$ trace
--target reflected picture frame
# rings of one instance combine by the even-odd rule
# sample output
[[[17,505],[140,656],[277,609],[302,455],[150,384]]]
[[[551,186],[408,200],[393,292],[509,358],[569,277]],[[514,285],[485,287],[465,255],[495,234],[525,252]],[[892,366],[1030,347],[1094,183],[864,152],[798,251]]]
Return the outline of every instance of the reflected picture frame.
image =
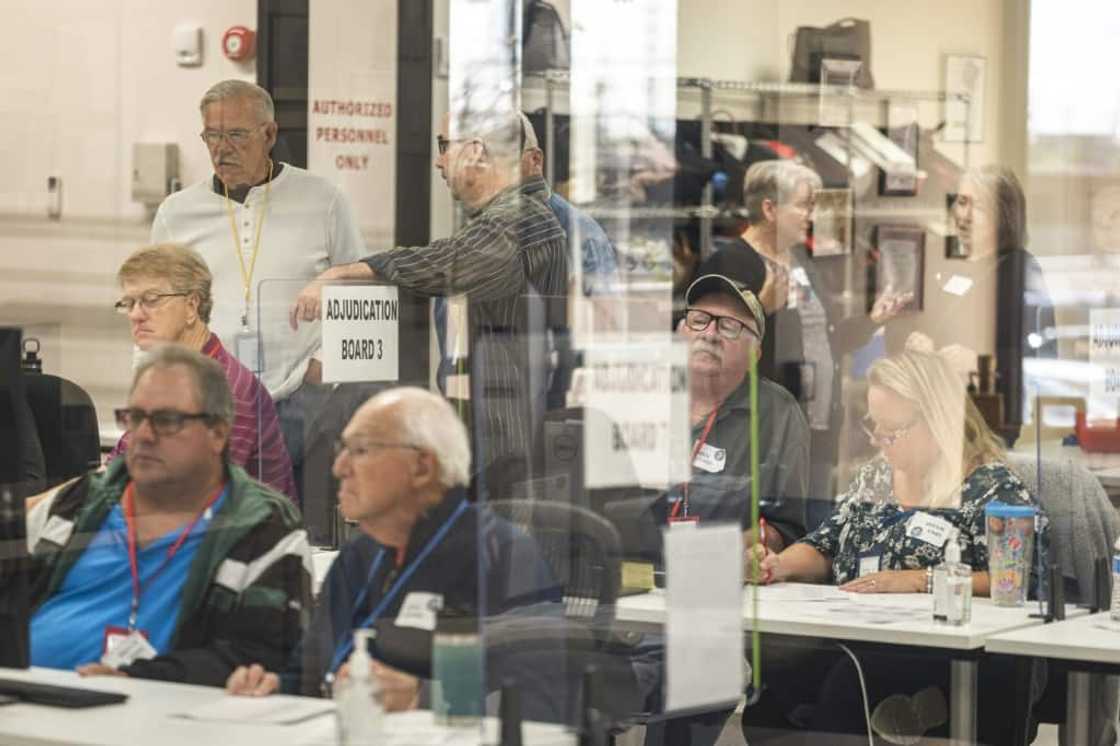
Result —
[[[896,170],[880,169],[879,192],[881,196],[892,196],[909,197],[916,196],[918,191],[918,157],[920,136],[919,107],[914,101],[887,101],[884,135],[909,157],[906,164],[899,163]]]
[[[821,189],[816,192],[812,228],[812,253],[814,258],[851,255],[853,246],[853,189]]]
[[[960,239],[953,213],[954,207],[957,197],[956,192],[948,192],[945,196],[946,203],[945,228],[945,258],[951,260],[955,259],[959,260],[968,259],[971,252]]]
[[[980,143],[984,141],[986,73],[986,58],[977,55],[963,54],[948,54],[943,57],[944,112],[944,127],[941,140],[948,143]]]
[[[872,265],[869,267],[867,309],[869,313],[877,300],[884,294],[911,294],[911,299],[899,308],[903,312],[917,312],[923,309],[923,297],[925,246],[926,233],[923,227],[915,224],[895,224],[888,223],[876,225],[873,231]]]

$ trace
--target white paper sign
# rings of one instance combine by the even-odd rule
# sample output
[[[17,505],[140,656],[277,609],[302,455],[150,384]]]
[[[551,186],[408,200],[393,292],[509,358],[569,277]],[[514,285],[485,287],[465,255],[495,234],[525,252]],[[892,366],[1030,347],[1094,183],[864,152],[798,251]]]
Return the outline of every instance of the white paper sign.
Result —
[[[1120,309],[1091,309],[1090,314],[1090,334],[1089,338],[1091,371],[1090,394],[1092,399],[1110,398],[1115,399],[1120,398]]]
[[[588,349],[586,361],[587,408],[604,416],[586,418],[584,430],[584,462],[586,486],[590,488],[634,485],[635,474],[644,486],[663,487],[689,479],[689,443],[687,348],[682,342],[658,345],[621,345]]]
[[[371,246],[390,245],[394,235],[396,182],[397,74],[398,0],[367,0],[358,4],[345,0],[317,0],[309,4],[308,57],[308,118],[307,135],[308,169],[344,189],[359,226]]]
[[[395,381],[399,379],[399,304],[398,288],[390,286],[353,285],[349,286],[325,286],[322,291],[322,350],[324,382],[352,382]]]
[[[664,536],[666,567],[666,669],[665,692],[666,709],[670,711],[738,701],[744,689],[744,667],[741,533],[737,525],[724,524],[704,527],[689,531],[665,531]]]

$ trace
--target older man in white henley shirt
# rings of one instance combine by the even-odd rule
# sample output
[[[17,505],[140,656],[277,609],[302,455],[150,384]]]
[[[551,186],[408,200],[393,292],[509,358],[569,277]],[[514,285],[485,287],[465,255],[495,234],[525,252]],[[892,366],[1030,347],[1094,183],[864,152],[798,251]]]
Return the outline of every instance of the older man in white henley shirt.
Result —
[[[278,135],[273,102],[267,91],[249,82],[228,79],[212,86],[201,99],[202,133],[215,174],[167,198],[156,213],[151,232],[152,243],[176,242],[191,247],[205,259],[213,275],[214,306],[210,327],[249,369],[258,370],[257,343],[259,331],[263,368],[258,374],[274,399],[298,481],[304,448],[304,414],[319,407],[314,386],[321,378],[321,367],[313,357],[318,345],[318,330],[307,326],[294,335],[288,327],[287,314],[291,299],[307,282],[331,266],[354,262],[367,253],[347,198],[338,186],[301,168],[273,160],[269,155]]]

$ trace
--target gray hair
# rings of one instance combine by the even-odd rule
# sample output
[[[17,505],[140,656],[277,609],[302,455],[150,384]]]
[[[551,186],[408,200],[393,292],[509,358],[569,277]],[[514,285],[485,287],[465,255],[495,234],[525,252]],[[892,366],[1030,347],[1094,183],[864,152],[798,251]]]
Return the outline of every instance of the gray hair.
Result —
[[[755,163],[749,167],[744,179],[743,204],[747,212],[747,219],[752,225],[762,222],[762,203],[768,199],[777,205],[791,200],[798,187],[807,182],[812,190],[822,189],[823,183],[819,175],[808,167],[786,160],[768,160]]]
[[[431,452],[439,463],[439,481],[446,488],[468,485],[470,478],[471,455],[467,429],[449,402],[441,396],[418,387],[409,386],[390,389],[376,394],[367,401],[365,406],[375,407],[400,405],[400,409],[393,414],[393,419],[404,442]]]
[[[234,404],[230,388],[223,368],[214,360],[198,352],[177,344],[165,344],[156,347],[144,355],[136,368],[129,393],[130,398],[142,376],[153,368],[162,370],[178,366],[186,368],[190,373],[195,385],[195,396],[202,413],[209,415],[213,419],[232,425],[234,417]]]
[[[261,122],[273,122],[275,117],[275,107],[271,96],[265,89],[253,83],[236,79],[228,79],[215,84],[205,93],[200,102],[200,112],[205,113],[206,107],[214,103],[231,99],[247,99],[255,102],[258,112],[258,116]]]

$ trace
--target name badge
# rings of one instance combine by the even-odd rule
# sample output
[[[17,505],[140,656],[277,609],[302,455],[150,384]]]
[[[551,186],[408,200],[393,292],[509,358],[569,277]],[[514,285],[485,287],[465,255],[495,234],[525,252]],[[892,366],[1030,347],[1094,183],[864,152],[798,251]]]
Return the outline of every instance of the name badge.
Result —
[[[420,592],[409,592],[405,598],[398,613],[395,623],[397,627],[407,627],[430,631],[434,631],[436,627],[437,612],[443,608],[443,595],[438,593]]]
[[[129,630],[125,628],[109,626],[105,630],[103,644],[103,653],[100,662],[105,665],[115,669],[129,665],[138,660],[146,660],[156,657],[157,652],[147,639],[146,633],[138,630]]]
[[[918,512],[907,521],[906,536],[910,538],[916,539],[936,547],[942,547],[955,530],[953,525],[945,519],[926,513]]]
[[[259,339],[257,334],[253,332],[244,330],[237,333],[235,339],[235,355],[240,362],[251,371],[259,374],[261,367],[259,357]]]
[[[719,473],[723,471],[726,465],[726,449],[715,447],[705,443],[698,452],[693,462],[695,467],[709,473]]]
[[[881,555],[877,553],[863,555],[859,556],[858,575],[860,577],[880,572],[881,566]]]

